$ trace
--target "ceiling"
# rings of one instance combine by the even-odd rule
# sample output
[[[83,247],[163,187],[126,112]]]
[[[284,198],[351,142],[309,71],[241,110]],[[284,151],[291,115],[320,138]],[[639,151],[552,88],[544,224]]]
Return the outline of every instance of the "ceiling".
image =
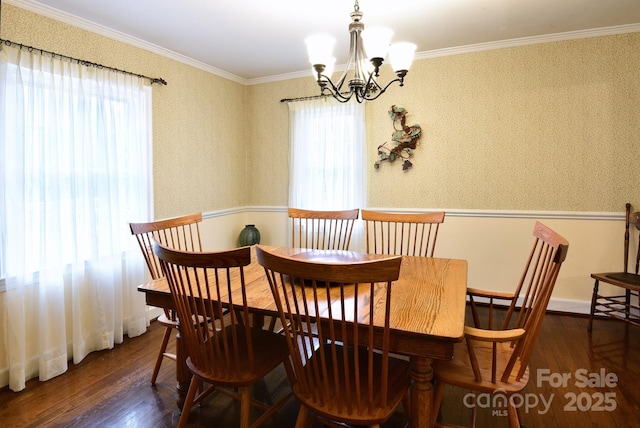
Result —
[[[293,74],[310,73],[304,40],[310,34],[323,32],[332,34],[336,39],[337,65],[346,63],[348,52],[348,28],[354,0],[324,0],[320,2],[307,0],[89,0],[7,0],[8,3],[112,36],[116,34],[129,42],[171,53],[231,76],[235,79],[248,82]],[[359,0],[365,25],[385,25],[395,30],[393,41],[411,41],[417,44],[417,58],[439,50],[527,38],[544,41],[550,35],[568,37],[583,37],[588,35],[640,31],[640,0],[405,0],[398,2],[386,0]]]

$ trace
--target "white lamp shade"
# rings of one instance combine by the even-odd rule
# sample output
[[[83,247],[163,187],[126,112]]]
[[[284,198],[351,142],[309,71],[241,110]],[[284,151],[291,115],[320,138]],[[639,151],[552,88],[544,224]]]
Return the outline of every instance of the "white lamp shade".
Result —
[[[389,49],[390,41],[394,31],[386,27],[373,27],[365,29],[362,33],[362,37],[366,54],[370,58],[385,58]]]
[[[400,42],[394,44],[390,46],[389,51],[389,59],[391,63],[392,67],[394,71],[405,70],[409,70],[410,67],[413,61],[414,55],[416,49],[416,45],[412,43],[406,42]]]
[[[311,65],[322,64],[327,65],[331,57],[335,43],[335,39],[329,35],[323,34],[318,34],[307,37],[305,41]]]

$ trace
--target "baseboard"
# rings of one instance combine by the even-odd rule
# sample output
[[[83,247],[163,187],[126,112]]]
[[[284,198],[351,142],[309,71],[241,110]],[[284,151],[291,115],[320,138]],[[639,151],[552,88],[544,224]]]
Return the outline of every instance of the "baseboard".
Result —
[[[547,309],[551,311],[567,313],[576,314],[590,314],[591,301],[581,301],[565,299],[557,299],[551,298],[547,307]]]
[[[566,299],[551,298],[547,307],[547,311],[569,314],[584,315],[588,315],[590,312],[590,308],[591,302]],[[475,296],[474,301],[484,304],[488,304],[488,299]],[[521,304],[520,300],[517,304]]]

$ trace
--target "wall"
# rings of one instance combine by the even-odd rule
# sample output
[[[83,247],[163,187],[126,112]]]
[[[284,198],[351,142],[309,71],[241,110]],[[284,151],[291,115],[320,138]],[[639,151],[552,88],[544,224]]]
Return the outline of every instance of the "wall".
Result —
[[[523,215],[531,218],[548,217],[575,221],[576,235],[589,234],[593,222],[619,220],[625,201],[640,207],[632,173],[640,158],[637,140],[640,129],[640,56],[631,54],[640,48],[640,32],[462,54],[415,61],[403,89],[393,85],[379,100],[366,104],[369,172],[368,206],[392,210],[444,210],[468,221],[463,226],[475,225],[478,218],[496,218],[506,222]],[[154,142],[154,190],[156,219],[200,210],[223,227],[211,235],[212,246],[222,248],[237,245],[237,235],[244,224],[265,216],[276,223],[263,228],[264,239],[280,243],[287,221],[279,217],[288,203],[288,106],[279,99],[319,93],[311,77],[245,86],[126,44],[5,4],[3,8],[1,37],[120,68],[167,79],[169,86],[154,86],[153,122]],[[393,103],[409,110],[408,124],[420,123],[424,134],[413,158],[414,168],[403,173],[399,164],[385,164],[375,171],[376,147],[389,139],[393,129],[387,111]],[[584,292],[575,297],[585,300]]]
[[[409,123],[420,123],[425,135],[415,157],[414,168],[409,174],[398,174],[397,167],[386,165],[370,177],[370,205],[410,207],[429,206],[446,208],[596,212],[620,212],[628,198],[640,204],[639,196],[633,185],[634,167],[640,160],[638,141],[640,126],[640,56],[634,54],[640,47],[640,33],[558,42],[481,52],[419,61],[409,76],[417,81],[387,95],[386,103],[373,103],[368,106],[368,122],[377,125],[369,129],[369,140],[376,143],[388,140],[391,122],[383,119],[390,104],[402,105],[410,112]],[[375,148],[370,146],[370,163],[375,159]],[[404,191],[392,191],[390,184]]]
[[[153,77],[162,77],[168,82],[167,86],[153,85],[153,140],[155,217],[162,218],[198,211],[211,211],[248,205],[245,181],[247,148],[238,142],[245,141],[248,135],[246,120],[247,109],[246,86],[214,75],[205,71],[124,43],[3,3],[2,10],[1,37],[19,43]]]
[[[419,60],[414,63],[403,88],[393,86],[377,100],[366,105],[369,173],[368,200],[370,207],[500,210],[534,210],[572,212],[621,212],[628,199],[640,206],[640,198],[634,186],[635,166],[639,164],[640,98],[640,33],[627,34],[500,49]],[[288,109],[279,99],[319,93],[311,77],[249,86],[250,118],[256,129],[251,135],[251,157],[265,162],[252,171],[250,202],[256,205],[287,205],[287,193],[280,184],[288,181]],[[378,145],[390,140],[393,126],[387,112],[394,103],[408,110],[407,124],[420,124],[424,133],[413,159],[414,168],[403,174],[399,164],[383,164],[379,170],[373,170]]]

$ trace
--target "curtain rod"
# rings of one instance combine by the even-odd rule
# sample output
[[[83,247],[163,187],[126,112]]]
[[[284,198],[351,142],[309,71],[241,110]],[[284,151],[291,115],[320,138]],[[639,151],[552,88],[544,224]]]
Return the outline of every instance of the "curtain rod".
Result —
[[[80,59],[56,53],[39,48],[37,48],[8,40],[0,38],[0,45],[4,44],[8,46],[15,45],[20,49],[26,49],[30,52],[36,51],[42,55],[46,54],[50,55],[54,58],[62,59],[77,63],[84,66],[94,67],[100,69],[105,69],[130,75],[149,80],[151,84],[158,83],[163,85],[167,85],[167,82],[162,78],[153,78],[140,74],[127,71]]]
[[[318,94],[320,95],[304,96],[305,97],[289,98],[281,99],[280,102],[289,102],[302,101],[316,99],[332,97],[332,95],[330,94]],[[347,91],[343,92],[340,93],[343,95],[347,95],[350,93]]]
[[[309,96],[294,98],[289,98],[281,99],[280,102],[291,102],[309,100],[314,99],[325,98],[330,96],[332,96],[327,94],[323,94],[321,95]]]

